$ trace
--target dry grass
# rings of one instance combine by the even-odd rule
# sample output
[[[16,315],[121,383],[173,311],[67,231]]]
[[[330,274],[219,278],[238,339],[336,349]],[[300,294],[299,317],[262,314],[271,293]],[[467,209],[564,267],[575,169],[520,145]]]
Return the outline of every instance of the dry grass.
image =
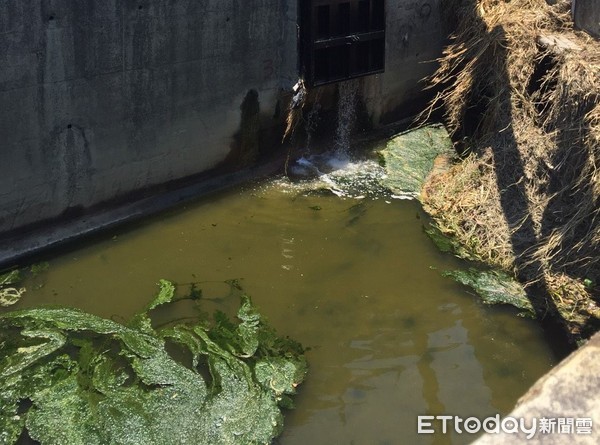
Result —
[[[549,294],[556,303],[557,308],[570,334],[576,339],[589,336],[591,333],[587,326],[589,319],[600,319],[600,309],[594,300],[590,296],[590,292],[581,281],[574,278],[563,273],[547,273],[545,280]]]
[[[497,186],[495,186],[494,172],[491,154],[489,150],[481,156],[471,155],[445,172],[433,176],[426,185],[421,196],[426,212],[435,217],[439,229],[447,236],[458,239],[477,257],[490,264],[506,270],[512,270],[514,261],[508,224],[497,216],[502,213]]]
[[[425,205],[438,222],[442,230],[455,236],[485,261],[516,273],[526,281],[544,281],[562,315],[575,314],[564,301],[580,301],[580,298],[556,297],[556,283],[571,279],[571,284],[560,289],[576,289],[592,303],[589,287],[574,286],[584,279],[600,282],[600,42],[582,32],[574,31],[567,2],[550,7],[544,0],[446,0],[449,21],[457,24],[451,43],[440,60],[440,67],[430,83],[441,89],[431,108],[442,106],[449,131],[473,153],[441,177],[434,178],[428,186]],[[588,323],[584,316],[578,316],[576,324]],[[598,315],[594,309],[590,309],[588,318]],[[571,332],[580,332],[568,321]]]

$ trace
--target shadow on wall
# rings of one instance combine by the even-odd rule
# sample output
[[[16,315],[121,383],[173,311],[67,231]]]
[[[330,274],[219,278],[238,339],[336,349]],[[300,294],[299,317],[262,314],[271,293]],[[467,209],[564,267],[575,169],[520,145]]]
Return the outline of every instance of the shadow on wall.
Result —
[[[65,209],[64,215],[72,215],[80,213],[86,203],[90,201],[92,186],[91,182],[92,162],[88,139],[84,128],[77,125],[69,124],[65,127],[56,129],[50,133],[43,147],[47,150],[46,157],[49,161],[51,168],[45,170],[45,173],[50,175],[47,179],[47,183],[52,185],[52,195],[59,198],[61,207]]]
[[[260,113],[259,93],[255,90],[251,89],[247,93],[240,107],[241,115],[240,129],[234,136],[231,146],[231,150],[224,163],[232,168],[241,168],[248,167],[254,164],[258,158],[259,153]]]

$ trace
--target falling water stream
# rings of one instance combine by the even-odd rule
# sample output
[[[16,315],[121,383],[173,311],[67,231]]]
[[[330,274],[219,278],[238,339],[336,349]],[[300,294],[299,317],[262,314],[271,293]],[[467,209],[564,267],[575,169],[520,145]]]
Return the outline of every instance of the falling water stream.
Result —
[[[49,270],[25,285],[30,289],[17,308],[49,304],[74,306],[105,317],[128,318],[146,304],[161,277],[182,283],[201,280],[207,312],[218,308],[232,314],[239,302],[229,296],[225,280],[237,278],[278,332],[308,346],[309,374],[295,401],[297,408],[286,413],[286,426],[279,445],[384,444],[464,444],[473,440],[472,435],[417,436],[417,416],[426,413],[482,417],[509,412],[519,396],[556,361],[536,322],[517,317],[511,308],[485,306],[465,288],[441,276],[443,270],[464,267],[462,261],[438,251],[422,231],[428,220],[416,202],[396,200],[374,184],[381,170],[375,161],[349,159],[343,168],[312,179],[294,183],[282,177],[225,192],[126,227],[122,227],[53,256]],[[334,153],[348,142],[350,123],[340,126]]]
[[[350,140],[356,119],[356,110],[358,89],[360,84],[358,79],[354,79],[338,83],[338,103],[337,126],[335,137],[335,145],[334,152],[339,156],[349,156]]]
[[[360,173],[361,169],[351,162],[350,149],[350,142],[356,119],[356,109],[360,82],[356,79],[338,83],[338,103],[335,136],[330,150],[316,154],[311,154],[311,143],[315,125],[318,121],[319,103],[315,104],[312,110],[308,112],[306,129],[307,133],[307,141],[303,156],[296,161],[290,170],[294,175],[311,177],[316,176],[331,183],[330,172],[334,175],[336,171],[341,171],[343,176],[348,178],[352,176],[346,168],[354,169],[356,173]]]

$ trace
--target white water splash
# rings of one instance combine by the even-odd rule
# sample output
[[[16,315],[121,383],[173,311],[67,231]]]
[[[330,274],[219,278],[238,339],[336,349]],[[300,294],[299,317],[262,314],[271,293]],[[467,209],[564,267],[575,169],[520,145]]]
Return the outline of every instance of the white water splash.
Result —
[[[345,155],[342,159],[335,153],[330,152],[323,154],[299,158],[291,169],[297,177],[307,178],[299,182],[292,182],[286,181],[285,187],[301,191],[307,191],[321,189],[327,189],[337,196],[358,199],[368,196],[377,197],[389,196],[389,192],[381,185],[381,181],[385,174],[384,170],[375,160],[351,160]]]
[[[320,189],[328,189],[335,195],[345,198],[361,199],[367,197],[395,199],[407,199],[403,196],[392,195],[381,183],[385,175],[384,169],[375,160],[355,159],[350,158],[351,138],[355,123],[360,81],[356,79],[338,83],[339,95],[336,132],[332,150],[319,154],[309,154],[308,146],[303,157],[296,160],[294,164],[290,166],[290,171],[294,177],[304,179],[300,182],[290,182],[286,179],[280,182],[279,186],[286,189],[305,192]],[[309,121],[306,127],[309,145],[312,128],[311,122],[318,120],[318,106],[313,117],[309,114]]]

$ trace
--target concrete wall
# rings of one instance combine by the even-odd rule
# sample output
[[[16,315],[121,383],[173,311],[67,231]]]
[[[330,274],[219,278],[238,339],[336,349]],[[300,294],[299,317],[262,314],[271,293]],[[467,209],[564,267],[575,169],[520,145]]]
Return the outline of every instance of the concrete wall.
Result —
[[[0,200],[0,234],[64,214],[65,210],[86,208],[152,186],[210,170],[228,157],[236,142],[236,133],[255,124],[242,124],[241,104],[251,99],[250,110],[260,110],[262,128],[282,121],[283,113],[276,117],[282,90],[288,92],[297,79],[297,0],[7,0],[0,2]],[[392,119],[420,90],[419,80],[432,71],[434,65],[421,63],[439,56],[442,38],[437,1],[388,0],[386,73],[367,80],[364,84],[367,106],[376,123]]]
[[[600,388],[600,366],[597,361],[600,353],[600,334],[595,334],[586,344],[563,360],[560,364],[537,381],[519,401],[513,411],[507,416],[524,422],[528,429],[535,425],[535,435],[529,437],[519,429],[513,432],[507,432],[499,428],[495,433],[485,434],[472,445],[496,445],[529,444],[533,445],[596,444],[600,443],[600,434],[598,430],[600,423],[600,399],[598,395]],[[544,432],[541,419],[546,419],[547,428]],[[511,421],[505,425],[509,431],[513,430]]]
[[[0,232],[60,214],[69,207],[88,206],[137,189],[183,177],[211,168],[224,159],[231,145],[231,138],[240,126],[240,106],[249,89],[256,89],[263,107],[272,107],[282,78],[292,78],[297,62],[288,56],[295,50],[294,4],[276,0],[101,0],[8,0],[0,3],[0,126],[2,141],[0,160],[4,172],[0,177]]]
[[[389,123],[421,111],[422,103],[415,103],[415,98],[422,96],[422,90],[426,84],[423,79],[432,74],[437,66],[435,60],[440,57],[445,39],[440,9],[440,0],[387,0],[386,37],[386,70],[384,74],[365,78],[365,89],[364,94],[369,112],[373,115],[373,119],[376,124]]]
[[[575,23],[577,28],[584,30],[596,38],[600,38],[600,2],[597,0],[573,0],[572,9]]]

